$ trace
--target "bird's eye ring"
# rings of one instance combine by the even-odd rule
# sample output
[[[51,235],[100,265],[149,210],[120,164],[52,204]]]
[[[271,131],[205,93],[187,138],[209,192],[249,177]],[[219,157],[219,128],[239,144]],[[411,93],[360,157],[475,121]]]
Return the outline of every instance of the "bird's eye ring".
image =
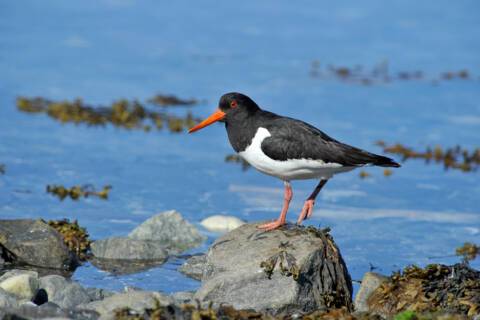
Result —
[[[237,103],[236,100],[232,100],[230,103],[230,106],[233,108],[237,107]]]

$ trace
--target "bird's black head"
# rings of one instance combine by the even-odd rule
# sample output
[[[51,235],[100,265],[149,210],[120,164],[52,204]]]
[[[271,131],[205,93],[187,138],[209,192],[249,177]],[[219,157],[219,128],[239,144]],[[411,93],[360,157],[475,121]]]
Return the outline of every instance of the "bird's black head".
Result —
[[[231,115],[233,116],[241,113],[244,114],[251,114],[255,112],[259,109],[258,105],[249,97],[243,94],[235,92],[231,92],[223,95],[220,99],[219,104],[219,109],[227,114],[227,119]]]
[[[224,121],[228,123],[230,121],[241,121],[250,115],[254,114],[258,110],[260,109],[256,103],[251,99],[247,96],[240,93],[232,92],[223,95],[220,99],[218,109],[211,115],[200,123],[189,130],[189,133],[194,132],[211,124],[217,121]]]

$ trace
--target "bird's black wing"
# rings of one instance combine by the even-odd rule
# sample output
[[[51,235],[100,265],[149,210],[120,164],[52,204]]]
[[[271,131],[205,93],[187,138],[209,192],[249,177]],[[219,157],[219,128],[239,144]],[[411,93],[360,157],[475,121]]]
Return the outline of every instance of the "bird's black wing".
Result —
[[[302,121],[290,118],[282,117],[275,117],[266,127],[272,136],[265,138],[261,145],[262,151],[269,157],[275,160],[285,161],[291,159],[304,159],[321,160],[327,163],[337,163],[346,166],[359,166],[369,164],[388,167],[400,167],[392,159],[365,151],[340,142],[332,138],[318,129]]]

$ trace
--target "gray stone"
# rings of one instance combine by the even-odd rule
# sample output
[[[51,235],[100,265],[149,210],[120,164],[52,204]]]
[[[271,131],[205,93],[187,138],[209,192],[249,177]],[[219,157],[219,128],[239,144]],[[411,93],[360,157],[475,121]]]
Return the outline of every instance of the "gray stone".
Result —
[[[0,278],[0,288],[6,291],[19,299],[25,299],[29,300],[33,297],[39,286],[38,277],[38,273],[34,271],[20,270],[11,270],[3,274]]]
[[[164,263],[167,260],[151,260],[119,259],[105,259],[93,257],[89,260],[93,265],[99,269],[103,270],[115,275],[122,275],[136,273],[158,266]]]
[[[73,308],[81,304],[91,302],[90,296],[86,290],[79,284],[69,279],[67,279],[57,275],[48,275],[50,276],[40,277],[40,287],[46,290],[48,297],[48,301],[53,302],[57,304],[64,309]]]
[[[174,303],[173,299],[158,292],[142,291],[131,291],[124,293],[119,293],[104,299],[105,300],[90,302],[90,303],[79,306],[78,309],[87,309],[96,311],[101,315],[103,319],[113,318],[113,311],[118,309],[127,308],[127,307],[138,312],[142,312],[146,309],[155,307],[158,303],[163,306],[164,306]]]
[[[197,280],[201,280],[203,275],[204,269],[206,262],[206,256],[207,255],[203,254],[201,255],[193,256],[186,260],[178,270],[180,272],[189,277]]]
[[[195,292],[191,291],[181,291],[183,292],[178,292],[171,294],[171,298],[175,301],[175,304],[191,304],[195,301],[193,301]]]
[[[91,245],[91,249],[94,256],[98,258],[107,259],[118,259],[127,260],[131,259],[138,260],[153,260],[163,262],[167,259],[168,253],[165,249],[164,245],[158,241],[142,240],[133,239],[125,237],[114,237],[95,241]]]
[[[76,257],[68,249],[65,245],[62,237],[57,231],[41,220],[21,219],[23,220],[0,220],[0,245],[10,253],[15,262],[46,268],[73,270],[78,264]]]
[[[40,306],[36,306],[31,304],[24,304],[20,306],[6,308],[0,309],[0,319],[54,319],[58,320],[62,319],[87,320],[95,320],[99,318],[99,314],[92,310],[63,310],[57,305],[51,302],[48,302]]]
[[[289,225],[267,233],[257,229],[258,224],[245,224],[216,240],[208,252],[201,287],[193,297],[205,304],[212,302],[216,305],[224,303],[232,306],[237,309],[249,309],[276,314],[306,312],[325,309],[329,306],[352,308],[352,286],[350,277],[339,250],[328,233],[311,227],[306,228]],[[264,270],[269,270],[270,278]],[[288,274],[297,275],[296,279]]]
[[[362,280],[361,285],[355,298],[354,304],[356,312],[366,312],[370,310],[368,306],[367,301],[370,295],[384,282],[388,280],[388,277],[376,273],[370,272],[366,272]]]
[[[85,288],[86,291],[91,301],[95,301],[102,300],[108,297],[112,296],[117,293],[115,292],[100,288]]]
[[[191,224],[185,220],[183,218],[178,212],[171,210],[155,215],[144,222],[132,231],[129,235],[130,238],[140,240],[154,240],[161,244],[172,252],[178,253],[197,246],[207,239],[206,237],[200,234],[198,230]]]
[[[12,308],[18,306],[17,298],[6,291],[0,288],[0,310],[6,308]]]

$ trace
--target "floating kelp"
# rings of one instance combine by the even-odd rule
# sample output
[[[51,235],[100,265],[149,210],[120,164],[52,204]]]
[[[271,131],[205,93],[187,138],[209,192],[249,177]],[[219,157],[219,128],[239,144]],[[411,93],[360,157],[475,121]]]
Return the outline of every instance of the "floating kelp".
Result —
[[[365,179],[371,177],[371,174],[363,170],[359,172],[359,176],[361,179]]]
[[[70,222],[67,218],[62,220],[52,220],[48,221],[48,224],[59,232],[62,236],[65,243],[67,247],[79,257],[82,261],[86,260],[90,247],[91,242],[89,239],[89,235],[84,227],[80,227],[77,220]]]
[[[424,159],[427,164],[432,162],[439,163],[443,163],[445,169],[457,169],[465,172],[476,171],[480,165],[480,148],[471,151],[464,149],[459,146],[453,147],[454,148],[443,149],[439,146],[433,147],[427,147],[425,151],[421,152],[412,149],[401,144],[396,144],[388,146],[385,142],[379,140],[376,144],[382,147],[384,152],[387,153],[394,154],[402,156],[402,163],[409,159]]]
[[[469,262],[468,261],[476,259],[476,257],[480,255],[480,246],[478,246],[472,243],[466,242],[464,245],[456,249],[456,255],[458,256],[462,256],[465,263]]]
[[[147,102],[160,106],[164,107],[171,106],[191,106],[199,103],[199,101],[195,99],[181,99],[173,95],[166,95],[158,94],[153,97],[149,99],[148,100]]]
[[[5,174],[6,170],[6,166],[4,164],[0,164],[0,173],[1,175]]]
[[[408,310],[418,312],[432,312],[441,311],[462,314],[472,317],[480,313],[480,272],[472,269],[466,264],[461,263],[451,266],[436,264],[429,265],[423,269],[416,266],[408,266],[401,272],[396,272],[384,283],[372,293],[368,300],[368,304],[371,311],[387,315],[393,315]]]
[[[151,111],[138,101],[135,100],[131,101],[123,99],[115,101],[109,107],[99,106],[94,107],[84,103],[80,98],[73,101],[62,101],[58,102],[49,100],[39,97],[33,98],[17,97],[17,108],[21,111],[31,113],[45,113],[52,118],[63,123],[73,123],[77,124],[84,123],[90,126],[104,126],[109,123],[116,127],[128,129],[141,129],[148,132],[153,126],[160,130],[164,127],[164,122],[168,123],[168,129],[172,132],[181,132],[198,123],[200,119],[196,118],[189,112],[183,117],[162,112]]]
[[[78,200],[81,197],[87,198],[90,196],[94,196],[104,200],[108,199],[109,192],[112,188],[110,185],[104,186],[102,190],[96,191],[92,185],[88,184],[83,186],[74,186],[70,188],[67,188],[61,185],[47,185],[46,189],[47,193],[50,193],[56,196],[61,200],[64,200],[67,196],[74,200]]]
[[[310,76],[314,78],[333,79],[337,79],[346,82],[365,85],[369,85],[381,83],[386,83],[394,81],[428,81],[435,83],[442,81],[453,80],[457,79],[464,80],[473,80],[468,70],[449,71],[440,73],[438,76],[428,77],[420,70],[407,71],[391,72],[388,61],[383,61],[370,68],[366,68],[359,65],[353,67],[328,65],[323,67],[319,60],[315,60],[311,63]]]
[[[225,162],[228,162],[241,164],[242,170],[243,171],[249,170],[250,166],[251,165],[240,156],[236,154],[230,154],[225,157]]]

